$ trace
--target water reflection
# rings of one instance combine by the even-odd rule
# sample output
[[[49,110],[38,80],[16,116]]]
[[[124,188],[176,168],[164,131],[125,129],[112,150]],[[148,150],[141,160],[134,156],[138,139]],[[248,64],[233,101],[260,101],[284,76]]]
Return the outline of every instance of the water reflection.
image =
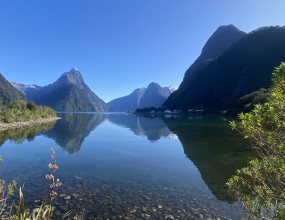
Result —
[[[226,185],[227,180],[235,173],[237,169],[244,167],[253,156],[253,152],[249,150],[246,143],[243,140],[241,136],[233,132],[228,126],[228,122],[225,118],[213,117],[206,117],[204,118],[193,118],[187,119],[183,118],[177,119],[170,118],[164,120],[168,127],[172,131],[177,135],[183,146],[185,155],[194,163],[199,170],[201,176],[212,192],[219,200],[228,201],[232,201],[232,198],[227,194]]]
[[[107,115],[103,114],[78,114],[75,113],[71,114],[58,114],[62,119],[57,122],[53,129],[48,131],[43,134],[48,137],[54,139],[57,143],[59,145],[65,150],[72,154],[73,154],[79,151],[83,142],[85,138],[89,136],[90,132],[92,131],[106,119]]]
[[[194,118],[180,118],[138,117],[133,115],[113,114],[109,115],[103,114],[60,114],[61,119],[54,123],[9,131],[0,132],[0,146],[8,139],[21,143],[26,139],[32,141],[35,137],[37,132],[55,140],[62,148],[72,154],[78,152],[85,139],[92,131],[96,132],[97,126],[104,122],[106,118],[112,123],[131,130],[136,135],[145,137],[152,142],[157,141],[161,138],[167,138],[178,137],[182,145],[185,154],[195,165],[198,169],[204,181],[215,196],[220,200],[227,201],[231,201],[231,199],[226,193],[225,184],[229,177],[233,175],[239,167],[245,166],[253,154],[247,150],[246,144],[240,136],[229,129],[226,119],[216,117]]]
[[[160,139],[162,137],[172,137],[174,136],[167,126],[164,122],[164,121],[157,117],[148,117],[129,115],[125,115],[121,114],[123,115],[109,115],[108,120],[114,124],[128,128],[136,135],[141,136],[146,136],[148,140],[152,141],[156,141]]]
[[[0,146],[1,146],[7,141],[5,140],[10,140],[15,143],[20,144],[24,142],[25,140],[32,141],[33,141],[37,134],[38,133],[47,131],[53,128],[56,122],[50,122],[50,123],[35,125],[22,128],[12,129],[5,130],[0,132]]]

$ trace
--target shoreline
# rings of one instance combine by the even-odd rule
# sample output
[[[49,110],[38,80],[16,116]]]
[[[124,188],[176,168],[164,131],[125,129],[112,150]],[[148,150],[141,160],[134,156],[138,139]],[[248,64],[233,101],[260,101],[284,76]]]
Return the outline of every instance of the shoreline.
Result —
[[[3,123],[0,123],[0,131],[2,131],[10,129],[14,129],[21,128],[29,126],[38,125],[47,123],[55,121],[61,119],[60,117],[53,117],[49,118],[42,118],[34,120],[27,121],[23,122]]]

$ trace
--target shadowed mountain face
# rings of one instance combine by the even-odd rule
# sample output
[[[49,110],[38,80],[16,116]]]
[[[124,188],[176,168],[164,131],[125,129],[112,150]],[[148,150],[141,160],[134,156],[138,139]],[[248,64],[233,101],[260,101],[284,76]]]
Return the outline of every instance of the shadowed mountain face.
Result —
[[[235,174],[236,170],[246,166],[248,162],[254,155],[249,149],[241,136],[231,130],[228,125],[228,121],[224,118],[212,117],[206,118],[192,118],[188,120],[184,118],[176,119],[170,118],[164,120],[170,130],[177,135],[183,146],[185,155],[193,162],[200,172],[201,176],[212,192],[219,200],[232,201],[232,199],[227,194],[226,182],[231,176]]]
[[[102,112],[107,111],[107,107],[106,103],[102,100],[94,93],[91,90],[85,83],[81,74],[77,69],[73,68],[68,72],[64,73],[57,81],[52,84],[43,87],[33,86],[34,87],[22,86],[21,91],[25,94],[27,99],[35,101],[37,104],[46,105],[51,107],[57,111],[67,111],[72,112],[77,111],[86,112],[91,111]]]
[[[148,140],[152,141],[156,141],[160,139],[162,137],[167,137],[171,135],[172,133],[161,119],[156,117],[155,118],[139,116],[131,115],[109,115],[108,120],[114,124],[128,128],[132,131],[133,131],[135,135],[142,136],[146,136]]]
[[[138,108],[153,107],[160,107],[171,93],[176,90],[176,87],[161,87],[159,84],[151,82],[146,89],[144,88],[140,88],[135,90],[129,95],[123,97],[117,98],[109,102],[108,105],[110,111],[116,112],[134,111]]]
[[[266,88],[270,85],[272,72],[276,66],[285,60],[285,27],[270,27],[266,28],[262,28],[248,34],[241,38],[215,59],[200,68],[196,69],[189,68],[185,74],[185,76],[178,90],[171,95],[162,106],[171,109],[180,109],[187,110],[192,108],[196,105],[203,106],[203,108],[210,110],[224,110],[231,109],[235,107],[239,98],[261,88]]]
[[[204,46],[200,55],[190,67],[187,71],[186,74],[194,70],[198,67],[200,66],[201,67],[212,60],[219,56],[227,49],[231,46],[241,38],[246,35],[246,33],[242,31],[241,31],[236,27],[233,25],[227,25],[223,26],[220,26],[213,34],[208,40]]]
[[[20,99],[24,99],[24,98],[23,94],[13,87],[13,85],[7,81],[1,73],[0,74],[0,104],[2,104],[6,105],[16,100]]]
[[[90,132],[92,131],[106,119],[106,115],[102,114],[58,114],[62,119],[58,120],[58,121],[52,130],[43,133],[48,137],[53,139],[65,150],[72,154],[79,152],[82,144],[85,138],[89,136]]]

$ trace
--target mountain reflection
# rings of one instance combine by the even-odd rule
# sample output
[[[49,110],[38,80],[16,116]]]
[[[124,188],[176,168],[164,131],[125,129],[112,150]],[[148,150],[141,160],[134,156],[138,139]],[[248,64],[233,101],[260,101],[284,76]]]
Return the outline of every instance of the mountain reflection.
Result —
[[[234,132],[229,128],[228,123],[224,118],[212,117],[208,117],[200,119],[195,118],[189,119],[163,119],[171,131],[173,131],[177,135],[183,146],[185,155],[193,162],[198,169],[204,181],[215,196],[220,200],[231,202],[232,198],[228,195],[226,185],[227,180],[233,175],[235,174],[236,170],[246,166],[248,161],[252,158],[253,152],[248,149],[246,144],[241,136]]]
[[[164,121],[157,117],[146,117],[142,116],[126,115],[121,114],[119,115],[113,114],[115,115],[109,115],[108,120],[113,123],[120,126],[128,128],[135,134],[139,136],[146,136],[148,140],[152,141],[156,141],[160,139],[162,137],[173,137],[173,133],[172,133],[164,122]]]
[[[48,137],[54,139],[57,143],[59,145],[65,150],[72,154],[73,154],[79,151],[82,144],[84,140],[90,133],[92,131],[100,124],[105,120],[107,116],[103,114],[79,114],[73,113],[75,114],[69,113],[71,114],[58,114],[62,119],[57,122],[53,129],[48,131],[43,134]]]
[[[253,152],[248,150],[247,145],[241,136],[234,132],[229,128],[227,120],[217,117],[191,118],[185,118],[145,117],[132,115],[118,114],[58,114],[62,119],[58,120],[55,125],[53,123],[21,129],[9,130],[0,132],[0,146],[2,146],[7,139],[13,140],[17,143],[22,143],[25,139],[32,141],[39,132],[44,135],[55,140],[62,148],[72,154],[79,151],[84,140],[91,132],[107,118],[112,123],[131,130],[136,135],[145,137],[151,141],[156,141],[163,137],[166,138],[178,138],[182,145],[185,154],[195,165],[198,169],[204,181],[215,196],[219,199],[225,201],[232,201],[226,192],[226,182],[239,168],[246,166],[248,161],[252,158]]]

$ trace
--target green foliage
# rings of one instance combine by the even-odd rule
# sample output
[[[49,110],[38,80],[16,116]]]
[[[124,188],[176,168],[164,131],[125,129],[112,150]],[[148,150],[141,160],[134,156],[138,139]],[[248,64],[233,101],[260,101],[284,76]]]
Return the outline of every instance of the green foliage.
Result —
[[[238,112],[248,112],[252,110],[256,104],[261,104],[265,103],[268,97],[269,90],[262,88],[258,90],[250,93],[242,97],[238,100],[237,105],[235,111]]]
[[[2,107],[2,109],[0,112],[0,123],[6,123],[21,122],[43,118],[56,117],[56,115],[54,111],[50,108],[45,106],[38,106],[33,102],[27,102],[23,100],[16,100],[8,105],[7,107]]]
[[[228,181],[228,185],[233,195],[242,202],[249,213],[255,218],[284,219],[285,213],[285,125],[285,63],[280,63],[282,64],[273,71],[273,84],[268,96],[267,102],[255,105],[254,109],[249,113],[243,113],[239,114],[239,122],[230,122],[231,127],[242,133],[246,139],[250,141],[251,145],[259,154],[260,157],[250,162],[249,166],[238,171],[237,174]]]
[[[6,184],[4,180],[0,179],[0,215],[2,220],[3,218],[3,216],[7,209],[7,201],[13,194],[14,196],[14,191],[16,188],[16,182],[13,180],[11,183],[7,184]],[[1,160],[2,162],[2,157]]]

